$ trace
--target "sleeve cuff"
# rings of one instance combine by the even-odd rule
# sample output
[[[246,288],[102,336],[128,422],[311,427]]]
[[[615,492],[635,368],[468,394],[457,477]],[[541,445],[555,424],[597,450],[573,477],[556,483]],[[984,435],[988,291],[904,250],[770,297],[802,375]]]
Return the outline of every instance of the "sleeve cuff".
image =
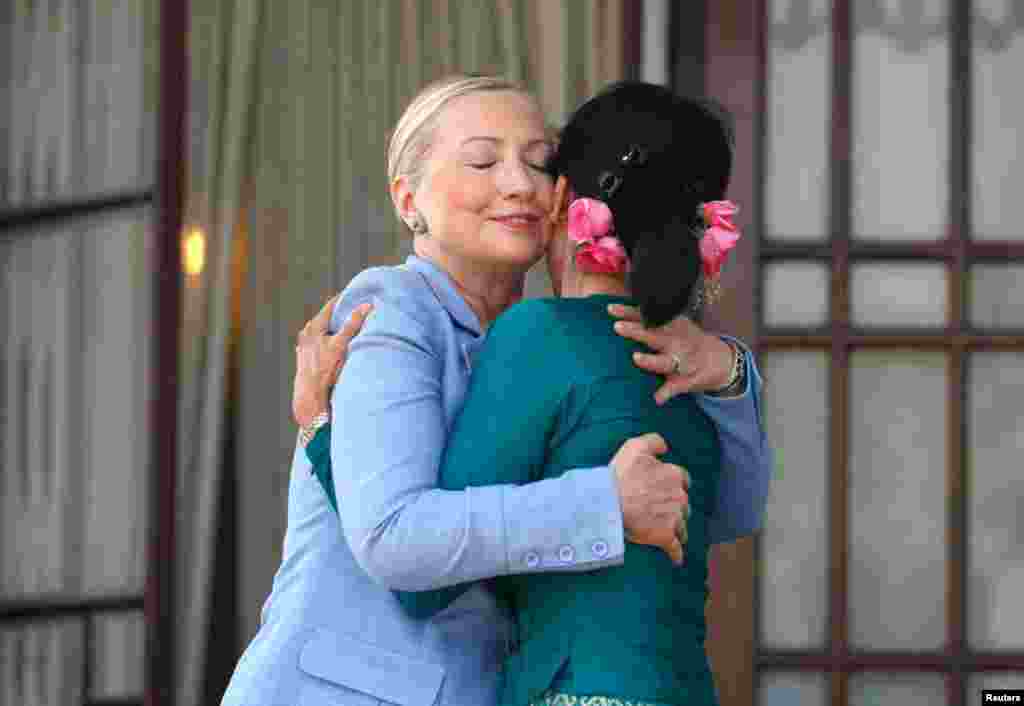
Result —
[[[556,571],[586,571],[623,564],[625,543],[621,508],[613,472],[609,465],[584,469],[572,469],[559,478],[548,479],[521,486],[505,486],[504,512],[508,568],[510,574]],[[538,526],[538,518],[551,518],[542,526]]]

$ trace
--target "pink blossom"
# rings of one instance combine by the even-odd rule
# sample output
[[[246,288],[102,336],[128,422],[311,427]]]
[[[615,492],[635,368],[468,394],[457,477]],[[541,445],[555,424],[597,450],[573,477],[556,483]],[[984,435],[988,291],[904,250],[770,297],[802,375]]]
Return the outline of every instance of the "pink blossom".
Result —
[[[608,234],[612,228],[612,214],[609,207],[599,200],[584,197],[572,201],[568,211],[568,235],[575,243],[592,243],[596,239]]]
[[[731,219],[740,210],[734,202],[727,201],[715,201],[707,202],[702,205],[702,215],[706,225],[710,227],[718,227],[725,228],[729,230],[737,230]]]
[[[707,227],[698,244],[705,278],[717,277],[730,251],[740,238],[740,234],[731,218],[740,210],[732,201],[711,201],[702,205],[701,213]]]
[[[584,244],[576,251],[575,262],[578,268],[585,271],[594,273],[615,274],[625,271],[627,257],[626,252],[620,241],[614,237],[607,236],[598,238],[593,242]]]
[[[717,277],[726,258],[729,252],[736,244],[741,236],[738,232],[719,227],[709,227],[699,242],[699,248],[705,277]]]

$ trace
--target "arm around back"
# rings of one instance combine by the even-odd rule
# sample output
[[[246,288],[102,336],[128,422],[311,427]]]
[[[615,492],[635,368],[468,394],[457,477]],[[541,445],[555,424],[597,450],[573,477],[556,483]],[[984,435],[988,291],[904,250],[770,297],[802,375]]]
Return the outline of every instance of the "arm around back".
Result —
[[[394,268],[379,268],[361,273],[342,294],[334,313],[335,328],[359,303],[372,302],[375,308],[350,347],[346,364],[332,395],[331,469],[342,527],[355,558],[371,577],[390,588],[410,591],[436,588],[505,574],[549,570],[585,570],[621,563],[624,549],[616,483],[610,469],[572,471],[561,478],[524,485],[490,485],[455,491],[438,489],[438,471],[447,433],[443,386],[445,376],[459,373],[448,368],[441,331],[446,316],[417,273]],[[607,538],[599,556],[580,556],[569,562],[557,561],[561,547],[582,543],[596,532]]]
[[[761,411],[761,379],[751,352],[735,339],[729,339],[743,349],[746,368],[746,388],[742,394],[732,398],[721,398],[708,395],[697,395],[698,402],[714,423],[721,439],[722,453],[722,470],[715,510],[709,519],[709,540],[713,543],[731,542],[760,530],[767,501],[772,467],[772,455],[763,426]]]

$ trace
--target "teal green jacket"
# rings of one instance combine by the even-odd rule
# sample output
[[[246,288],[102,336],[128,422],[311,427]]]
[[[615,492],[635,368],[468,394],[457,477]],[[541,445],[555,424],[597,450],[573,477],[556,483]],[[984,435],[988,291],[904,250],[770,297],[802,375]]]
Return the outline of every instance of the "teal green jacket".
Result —
[[[620,297],[596,296],[580,299],[539,299],[520,302],[497,319],[475,361],[465,404],[450,433],[439,478],[440,487],[448,489],[539,481],[559,476],[567,469],[605,465],[627,438],[654,431],[664,436],[671,450],[662,459],[686,467],[692,477],[685,565],[676,568],[661,550],[627,543],[624,565],[583,573],[532,573],[495,578],[491,586],[514,609],[519,625],[519,650],[507,660],[503,704],[522,706],[548,688],[577,695],[602,695],[637,701],[704,705],[717,703],[704,648],[709,513],[714,509],[722,453],[714,425],[690,395],[679,396],[660,408],[652,400],[660,380],[633,365],[631,354],[644,348],[614,333],[605,307]],[[424,619],[445,608],[470,585],[464,584],[434,591],[395,594],[406,610]],[[329,427],[323,428],[306,447],[314,472],[334,504]],[[563,547],[559,557],[535,556],[536,562],[571,562],[572,547]],[[545,506],[538,513],[557,512]]]
[[[715,500],[722,453],[714,426],[690,395],[681,396],[658,408],[652,396],[660,381],[635,366],[630,355],[643,347],[613,333],[605,307],[612,301],[628,301],[606,295],[577,299],[540,299],[518,303],[496,321],[476,360],[465,404],[450,434],[439,479],[440,487],[448,489],[538,481],[559,476],[568,469],[604,465],[627,438],[654,431],[664,436],[671,450],[662,459],[685,466],[691,474],[689,535],[684,566],[676,568],[661,550],[628,543],[624,565],[585,573],[540,573],[498,577],[493,585],[517,612],[520,649],[507,660],[503,704],[522,706],[548,688],[577,695],[603,695],[638,701],[690,704],[716,704],[710,671],[704,653],[708,538],[707,519]],[[465,585],[427,592],[397,594],[409,611],[425,616],[442,609],[464,590]],[[571,562],[572,547],[563,547],[559,557],[536,556],[537,562]]]

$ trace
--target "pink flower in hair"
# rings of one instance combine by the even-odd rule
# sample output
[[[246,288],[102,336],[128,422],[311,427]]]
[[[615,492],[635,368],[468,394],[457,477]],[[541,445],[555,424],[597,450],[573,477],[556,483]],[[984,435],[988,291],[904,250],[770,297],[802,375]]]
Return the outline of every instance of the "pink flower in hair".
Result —
[[[731,219],[739,210],[737,205],[730,201],[712,201],[702,204],[701,208],[703,218],[707,226],[712,227],[721,227],[730,230],[736,230],[735,226]]]
[[[616,237],[598,237],[594,242],[582,244],[576,252],[575,261],[577,267],[589,272],[612,274],[623,272],[626,266],[627,257],[624,247]]]
[[[575,255],[575,262],[577,267],[588,272],[611,274],[619,273],[625,271],[627,258],[625,250],[620,241],[613,234],[613,218],[609,207],[600,200],[585,197],[572,200],[568,213],[568,235],[578,245]]]
[[[737,243],[741,235],[732,220],[732,216],[738,212],[738,207],[730,201],[715,201],[702,204],[701,211],[707,227],[698,244],[705,278],[717,277],[729,253]]]
[[[586,197],[573,200],[569,206],[568,215],[568,235],[575,243],[592,243],[598,238],[605,236],[612,230],[612,214],[609,207],[602,201]]]

